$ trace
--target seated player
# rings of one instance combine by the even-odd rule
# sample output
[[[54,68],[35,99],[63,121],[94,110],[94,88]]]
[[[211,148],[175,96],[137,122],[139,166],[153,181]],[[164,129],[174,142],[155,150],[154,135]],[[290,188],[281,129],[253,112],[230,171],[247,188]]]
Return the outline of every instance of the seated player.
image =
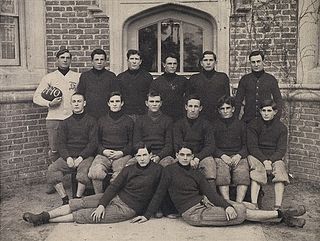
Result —
[[[289,179],[283,159],[285,155],[287,146],[287,138],[288,132],[287,128],[279,119],[275,117],[277,113],[277,105],[271,100],[266,100],[260,103],[260,113],[263,119],[255,119],[249,123],[247,133],[248,152],[249,150],[248,162],[250,167],[251,189],[251,200],[253,204],[257,205],[257,201],[258,195],[261,185],[265,185],[267,182],[267,175],[272,178],[272,182],[274,183],[275,197],[275,201],[274,210],[281,208],[285,184],[289,184]]]
[[[163,169],[161,180],[155,193],[146,211],[143,216],[138,216],[131,221],[141,223],[147,221],[158,208],[164,196],[168,192],[175,206],[181,215],[183,220],[189,224],[195,226],[225,226],[241,224],[246,220],[253,221],[270,221],[279,222],[283,221],[286,225],[291,226],[303,227],[306,219],[294,217],[303,215],[306,211],[302,204],[296,208],[291,208],[284,210],[273,210],[269,211],[261,210],[254,210],[255,206],[250,203],[239,203],[225,200],[217,193],[216,189],[211,186],[200,172],[192,168],[190,164],[194,157],[192,150],[186,146],[181,146],[177,151],[176,155],[178,162],[168,166]]]
[[[246,131],[244,123],[233,116],[235,109],[235,103],[233,97],[228,96],[224,96],[218,100],[218,113],[220,114],[220,118],[215,121],[214,128],[214,133],[216,148],[213,156],[214,156],[217,168],[217,174],[216,183],[222,196],[227,200],[230,200],[229,187],[232,182],[236,187],[236,202],[243,202],[247,189],[250,183],[249,171],[249,167],[247,162]]]
[[[69,204],[52,210],[48,212],[45,211],[39,214],[33,214],[28,212],[23,214],[23,219],[27,222],[31,223],[35,226],[47,223],[71,222],[84,223],[112,223],[124,221],[132,218],[143,213],[147,207],[158,185],[161,175],[162,167],[154,162],[150,161],[151,155],[150,149],[144,146],[138,146],[135,156],[137,160],[137,164],[123,168],[115,180],[108,187],[103,193],[85,197],[81,199],[71,199]]]
[[[58,150],[60,157],[48,167],[47,178],[49,184],[53,185],[63,201],[63,205],[68,203],[69,199],[64,188],[62,181],[65,174],[70,172],[75,169],[77,170],[76,178],[78,182],[76,197],[80,198],[83,194],[86,186],[90,183],[90,179],[88,177],[88,172],[93,160],[93,156],[97,146],[97,127],[95,119],[86,113],[84,109],[86,102],[84,96],[78,93],[76,93],[71,96],[71,102],[73,113],[71,116],[61,122],[58,129]]]
[[[121,94],[118,92],[112,92],[109,97],[108,104],[110,110],[108,114],[100,118],[98,122],[98,154],[95,158],[89,170],[88,176],[92,179],[95,194],[103,192],[103,181],[106,176],[108,171],[113,170],[111,181],[112,182],[131,158],[133,127],[133,122],[130,117],[123,113],[122,108],[124,104]]]
[[[158,92],[152,91],[148,94],[147,101],[146,99],[145,103],[148,108],[148,112],[144,115],[139,117],[136,122],[134,127],[134,131],[133,140],[134,145],[141,143],[145,143],[147,145],[151,147],[152,156],[151,159],[154,162],[158,163],[163,166],[166,166],[174,162],[174,159],[171,155],[173,154],[172,135],[172,119],[166,115],[161,112],[160,108],[162,104],[161,96]],[[134,158],[129,161],[127,165],[129,165],[136,162]]]

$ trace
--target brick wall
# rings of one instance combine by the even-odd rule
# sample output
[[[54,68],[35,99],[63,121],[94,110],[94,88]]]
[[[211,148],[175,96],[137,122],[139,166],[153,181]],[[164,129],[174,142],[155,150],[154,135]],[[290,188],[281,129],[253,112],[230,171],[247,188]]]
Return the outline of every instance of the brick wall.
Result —
[[[46,108],[40,108],[29,102],[28,103],[6,104],[1,104],[0,109],[0,146],[1,188],[1,192],[6,192],[25,184],[38,183],[45,180],[45,172],[48,166],[47,159],[47,145],[48,147],[47,135],[45,127]]]
[[[266,70],[276,76],[280,82],[289,83],[295,83],[296,81],[297,31],[297,0],[267,0],[265,1],[246,1],[242,8],[234,9],[234,13],[230,20],[230,78],[233,83],[237,83],[244,74],[250,71],[248,56],[252,50],[262,49],[266,55]]]
[[[55,55],[58,49],[69,47],[67,48],[72,51],[73,56],[72,66],[75,71],[82,72],[91,68],[91,59],[90,55],[92,51],[97,48],[102,48],[107,52],[107,56],[109,56],[109,29],[107,16],[94,16],[93,13],[88,10],[88,7],[93,6],[96,1],[92,0],[75,0],[71,1],[63,0],[46,0],[46,37],[48,70],[51,71],[56,69],[55,62]]]

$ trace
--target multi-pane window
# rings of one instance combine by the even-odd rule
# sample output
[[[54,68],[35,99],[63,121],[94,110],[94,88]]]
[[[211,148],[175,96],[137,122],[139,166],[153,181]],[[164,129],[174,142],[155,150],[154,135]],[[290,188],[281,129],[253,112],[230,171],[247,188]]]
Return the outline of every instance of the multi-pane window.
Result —
[[[139,49],[143,56],[143,60],[142,66],[147,70],[151,72],[162,72],[163,70],[162,63],[166,55],[173,52],[179,59],[179,66],[177,71],[183,73],[199,71],[198,70],[199,57],[203,51],[203,29],[196,25],[182,21],[173,19],[166,19],[142,28],[138,30],[138,37]]]
[[[18,0],[1,0],[0,3],[0,65],[20,65],[19,54],[19,47],[20,49],[19,42],[19,21],[18,4]]]

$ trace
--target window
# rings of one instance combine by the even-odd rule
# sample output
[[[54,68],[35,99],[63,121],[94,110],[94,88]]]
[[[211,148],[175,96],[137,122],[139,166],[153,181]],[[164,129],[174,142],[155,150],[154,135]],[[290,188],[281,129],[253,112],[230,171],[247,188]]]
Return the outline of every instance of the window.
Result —
[[[139,49],[141,52],[144,60],[142,64],[142,67],[151,72],[159,72],[163,71],[162,63],[166,55],[170,53],[173,53],[177,55],[179,59],[179,66],[177,72],[193,72],[198,71],[198,67],[199,57],[203,51],[203,30],[201,27],[182,21],[174,19],[165,19],[138,30],[138,35]]]
[[[19,54],[20,56],[19,35],[19,21],[18,4],[17,0],[1,0],[0,5],[0,65],[19,65],[20,63]]]

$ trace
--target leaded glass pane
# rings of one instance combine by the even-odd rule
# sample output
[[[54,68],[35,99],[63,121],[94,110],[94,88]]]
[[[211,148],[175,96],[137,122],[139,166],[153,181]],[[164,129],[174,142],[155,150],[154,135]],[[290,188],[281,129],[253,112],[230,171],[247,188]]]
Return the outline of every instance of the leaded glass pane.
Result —
[[[175,20],[166,20],[161,22],[161,61],[163,62],[164,58],[170,53],[173,53],[180,57],[180,35],[181,23]]]
[[[1,55],[1,59],[15,59],[16,57],[16,52],[17,32],[17,27],[18,29],[16,18],[8,16],[0,16],[0,33]]]
[[[143,28],[139,30],[139,49],[141,53],[143,60],[141,67],[150,72],[158,72],[157,66],[158,66],[157,60],[158,56],[157,43],[157,24],[155,24],[150,26]]]

